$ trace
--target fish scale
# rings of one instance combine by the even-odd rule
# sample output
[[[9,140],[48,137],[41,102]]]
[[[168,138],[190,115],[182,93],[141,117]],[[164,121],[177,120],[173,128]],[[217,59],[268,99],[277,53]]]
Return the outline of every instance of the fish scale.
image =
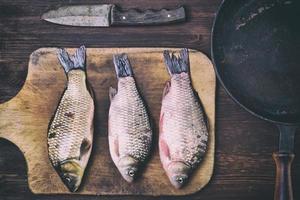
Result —
[[[165,124],[167,130],[165,137],[168,138],[175,138],[170,140],[166,140],[169,147],[171,158],[175,160],[179,159],[190,165],[193,169],[201,160],[202,154],[206,149],[206,143],[203,143],[203,141],[207,141],[208,137],[206,129],[202,111],[201,111],[199,102],[195,100],[195,96],[193,90],[192,91],[189,75],[174,75],[171,80],[171,87],[168,95],[170,96],[169,99],[165,100],[164,103],[167,103],[171,112],[173,116],[170,120],[166,119]],[[178,141],[179,142],[171,143],[174,141]],[[203,144],[200,147],[199,144]]]
[[[141,161],[145,160],[149,153],[150,144],[151,140],[148,133],[143,134],[145,130],[151,130],[146,110],[145,109],[144,104],[137,91],[134,79],[131,77],[127,77],[119,80],[118,89],[118,95],[116,95],[114,100],[112,103],[110,112],[111,120],[110,124],[111,132],[115,133],[119,138],[119,152],[121,157],[129,155]],[[122,132],[127,133],[122,135]],[[122,128],[120,131],[120,126]],[[146,138],[148,140],[143,140]]]
[[[193,90],[189,69],[189,61],[187,49],[182,49],[178,58],[174,54],[170,56],[169,52],[165,51],[164,56],[168,71],[171,77],[170,81],[166,84],[163,96],[160,119],[159,150],[161,161],[166,172],[172,184],[177,188],[182,187],[188,179],[194,168],[196,168],[203,159],[206,152],[208,137],[208,130],[205,118],[205,114],[201,106],[200,100],[197,93]]]
[[[48,135],[54,134],[58,137],[50,138],[48,139],[49,149],[49,155],[52,162],[54,166],[70,158],[80,158],[80,147],[85,135],[84,133],[88,133],[90,128],[87,120],[80,120],[88,117],[88,111],[93,110],[93,102],[91,97],[88,91],[87,91],[84,79],[85,79],[85,75],[83,71],[78,70],[74,70],[70,71],[68,76],[69,82],[68,87],[65,92],[62,98],[52,123],[49,129]],[[73,117],[67,116],[66,115],[73,114]],[[61,148],[56,148],[58,144]]]
[[[141,165],[143,165],[150,154],[152,139],[152,132],[147,112],[143,101],[136,87],[131,66],[127,57],[125,54],[123,54],[114,56],[114,62],[118,79],[118,90],[111,88],[110,91],[110,95],[111,103],[109,113],[109,145],[111,157],[124,179],[129,182],[133,181],[140,168]]]
[[[48,152],[50,161],[65,184],[71,192],[76,191],[79,187],[91,153],[93,137],[93,132],[94,102],[91,94],[86,85],[85,59],[86,51],[84,46],[77,49],[75,55],[71,56],[63,49],[59,49],[58,58],[68,78],[67,86],[61,98],[53,118],[50,123],[48,133]]]

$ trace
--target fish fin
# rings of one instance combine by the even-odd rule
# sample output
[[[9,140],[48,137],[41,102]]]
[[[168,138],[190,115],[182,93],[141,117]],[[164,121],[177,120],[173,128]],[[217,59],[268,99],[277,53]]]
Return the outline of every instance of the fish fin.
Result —
[[[86,54],[86,50],[85,46],[82,46],[76,50],[75,55],[71,57],[72,61],[73,61],[74,65],[75,68],[79,68],[84,70],[85,68]]]
[[[110,129],[111,124],[109,123],[108,124],[108,138],[109,146],[109,150],[111,157],[115,164],[118,162],[119,158],[119,145],[118,136],[112,132],[111,127]],[[110,122],[111,122],[110,115],[109,116],[108,122]]]
[[[171,86],[171,82],[169,81],[167,81],[164,88],[163,93],[163,97],[165,97],[169,92]]]
[[[193,94],[194,94],[196,98],[200,100],[199,93],[193,88],[192,87]]]
[[[89,139],[85,137],[82,141],[80,148],[80,156],[87,154],[85,153],[89,151],[92,145],[91,139],[90,141]]]
[[[114,142],[113,140],[114,146],[114,152],[117,157],[119,157],[119,143],[118,138],[115,138]]]
[[[85,70],[86,51],[85,46],[81,46],[81,47],[77,49],[75,55],[71,56],[68,53],[65,49],[59,49],[58,56],[58,58],[66,73],[73,69],[78,69]]]
[[[73,67],[73,63],[65,49],[59,49],[58,58],[66,73],[70,71],[70,70],[75,67]]]
[[[95,95],[92,87],[89,81],[87,80],[86,82],[88,91],[91,96],[91,97],[93,100],[94,102],[95,96]]]
[[[84,168],[85,168],[89,160],[92,148],[92,140],[88,139],[90,138],[85,137],[82,141],[80,148],[80,152],[79,159],[83,167]]]
[[[188,73],[189,71],[189,56],[188,49],[185,48],[180,51],[180,55],[179,56],[175,56],[173,52],[170,56],[170,52],[166,50],[163,52],[165,64],[167,68],[170,75],[177,74],[184,72]]]
[[[130,64],[129,60],[126,54],[117,54],[113,56],[113,59],[116,73],[118,78],[123,77],[133,76],[133,73],[132,68]]]
[[[208,118],[206,114],[204,114],[204,119],[207,129],[208,133],[210,130],[210,126]]]
[[[162,132],[163,130],[163,126],[164,116],[164,112],[161,112],[160,116],[159,125],[159,130],[160,128],[159,132]]]
[[[204,111],[204,107],[201,101],[200,97],[198,93],[194,88],[193,91],[193,92],[196,99],[199,103],[203,113],[203,119],[206,125],[208,132],[210,129],[210,127],[207,115],[206,114]]]
[[[161,159],[163,160],[167,159],[167,161],[170,161],[170,155],[169,148],[167,144],[164,139],[161,138],[159,141],[159,146]]]
[[[117,93],[117,90],[115,88],[111,87],[109,89],[109,93],[110,101],[112,101],[112,100]]]
[[[119,160],[119,146],[118,137],[116,137],[109,135],[109,148],[112,160],[116,165]]]

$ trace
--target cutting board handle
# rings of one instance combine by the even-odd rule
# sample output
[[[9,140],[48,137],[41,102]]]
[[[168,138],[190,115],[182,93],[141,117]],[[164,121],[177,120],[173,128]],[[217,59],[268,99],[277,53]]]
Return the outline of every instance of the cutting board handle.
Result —
[[[273,159],[275,160],[276,166],[276,180],[275,187],[274,200],[293,200],[292,180],[291,179],[291,165],[293,161],[294,157],[294,154],[290,153],[273,153]]]

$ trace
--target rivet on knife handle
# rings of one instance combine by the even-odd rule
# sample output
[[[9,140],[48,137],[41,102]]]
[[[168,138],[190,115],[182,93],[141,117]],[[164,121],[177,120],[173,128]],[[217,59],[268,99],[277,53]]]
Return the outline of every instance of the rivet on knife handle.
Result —
[[[176,9],[170,10],[165,9],[157,10],[149,10],[141,11],[136,9],[132,9],[125,11],[120,10],[117,6],[113,6],[111,12],[111,25],[115,26],[118,25],[156,25],[160,24],[173,23],[183,21],[185,21],[185,11],[184,7],[180,7]]]

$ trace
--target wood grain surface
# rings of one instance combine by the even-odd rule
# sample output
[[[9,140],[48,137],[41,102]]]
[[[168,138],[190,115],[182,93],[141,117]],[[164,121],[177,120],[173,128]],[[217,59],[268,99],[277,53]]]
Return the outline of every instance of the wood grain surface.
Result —
[[[134,0],[45,0],[0,0],[0,102],[8,101],[19,92],[25,80],[30,53],[43,46],[74,47],[84,44],[88,47],[185,47],[200,50],[210,56],[210,34],[214,17],[221,0],[154,0],[148,1]],[[218,86],[216,104],[216,141],[215,164],[212,179],[204,189],[192,195],[174,198],[173,196],[154,197],[146,196],[111,196],[47,195],[36,195],[31,193],[28,186],[27,167],[22,152],[13,144],[5,140],[0,140],[0,200],[27,200],[31,199],[44,200],[93,200],[97,199],[108,200],[122,199],[127,200],[136,200],[140,199],[147,200],[186,200],[228,200],[260,200],[273,199],[275,183],[275,164],[272,158],[272,152],[278,147],[278,131],[275,126],[254,117],[242,109],[231,100],[222,87]],[[91,28],[68,27],[51,24],[40,20],[40,15],[50,9],[58,8],[58,6],[85,3],[89,4],[102,3],[115,3],[126,9],[135,8],[146,9],[175,8],[181,5],[185,6],[187,13],[187,19],[185,23],[152,27],[125,27]],[[295,156],[292,168],[292,177],[294,189],[294,199],[300,199],[300,135],[298,130],[296,135],[295,146]]]
[[[158,125],[160,113],[162,94],[166,81],[170,79],[164,63],[163,54],[164,49],[158,48],[103,48],[101,49],[87,49],[87,78],[93,89],[95,98],[95,114],[93,151],[84,178],[82,186],[76,194],[107,195],[150,195],[154,196],[163,195],[184,195],[197,192],[207,184],[213,172],[215,139],[214,135],[215,119],[215,92],[216,80],[212,64],[205,55],[197,51],[190,50],[189,54],[192,79],[194,88],[198,93],[207,115],[210,129],[207,152],[202,163],[197,169],[186,186],[180,190],[173,187],[170,183],[161,165],[158,153]],[[0,138],[5,138],[17,145],[23,153],[27,162],[29,186],[33,193],[44,194],[70,194],[50,163],[47,148],[47,135],[49,123],[56,110],[66,85],[66,77],[63,69],[57,59],[58,48],[41,48],[31,54],[29,63],[28,74],[24,86],[17,96],[7,102],[0,105]],[[127,53],[135,74],[137,85],[147,105],[152,123],[154,138],[152,155],[143,174],[133,184],[129,184],[123,179],[110,158],[107,135],[108,113],[110,103],[108,92],[110,86],[116,87],[117,81],[112,60],[113,54]],[[171,50],[179,54],[180,49]],[[74,54],[73,48],[69,53]]]

